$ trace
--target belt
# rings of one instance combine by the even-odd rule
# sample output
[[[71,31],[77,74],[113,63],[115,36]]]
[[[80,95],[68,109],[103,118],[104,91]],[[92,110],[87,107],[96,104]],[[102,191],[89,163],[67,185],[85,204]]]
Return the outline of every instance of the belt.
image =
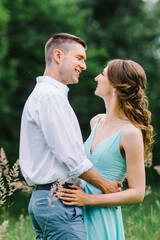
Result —
[[[35,186],[35,190],[49,190],[50,191],[53,184],[56,184],[58,182],[53,182],[53,183],[41,185],[37,185]],[[72,185],[72,183],[65,183],[61,186],[64,188],[70,189],[69,185]]]

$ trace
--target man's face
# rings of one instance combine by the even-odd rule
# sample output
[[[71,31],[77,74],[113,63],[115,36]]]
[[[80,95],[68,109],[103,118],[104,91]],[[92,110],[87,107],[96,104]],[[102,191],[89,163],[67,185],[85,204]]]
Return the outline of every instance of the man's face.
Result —
[[[63,58],[59,66],[60,68],[60,73],[61,81],[65,84],[74,84],[78,83],[78,79],[80,74],[82,70],[86,70],[86,63],[85,65],[86,55],[85,50],[83,46],[81,44],[77,43],[72,43],[70,49],[65,53]]]

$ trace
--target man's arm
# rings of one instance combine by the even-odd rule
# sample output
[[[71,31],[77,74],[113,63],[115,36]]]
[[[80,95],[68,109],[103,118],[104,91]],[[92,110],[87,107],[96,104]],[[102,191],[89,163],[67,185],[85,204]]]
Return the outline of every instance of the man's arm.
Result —
[[[89,183],[98,188],[104,193],[112,193],[120,191],[119,188],[120,187],[122,187],[122,184],[120,182],[114,181],[110,181],[110,182],[106,180],[102,177],[92,168],[90,169],[86,172],[85,172],[78,177],[84,180]]]

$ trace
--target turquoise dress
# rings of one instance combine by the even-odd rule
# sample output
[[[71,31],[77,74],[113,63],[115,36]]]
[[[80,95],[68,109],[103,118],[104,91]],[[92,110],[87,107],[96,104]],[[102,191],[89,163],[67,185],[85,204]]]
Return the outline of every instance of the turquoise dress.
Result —
[[[119,146],[120,144],[121,135],[123,131],[130,123],[126,125],[119,131],[113,135],[97,145],[92,154],[90,153],[93,140],[95,133],[96,128],[98,124],[100,117],[95,124],[91,133],[89,137],[85,143],[85,148],[86,154],[88,158],[93,164],[94,170],[98,172],[101,176],[109,181],[114,180],[118,180],[116,181],[122,182],[126,176],[126,162],[121,155]],[[82,209],[84,209],[84,222],[87,234],[87,240],[125,240],[123,225],[121,210],[121,206],[117,209],[114,207],[106,207],[86,206]],[[101,194],[101,191],[88,183],[87,182],[85,190],[87,194]]]

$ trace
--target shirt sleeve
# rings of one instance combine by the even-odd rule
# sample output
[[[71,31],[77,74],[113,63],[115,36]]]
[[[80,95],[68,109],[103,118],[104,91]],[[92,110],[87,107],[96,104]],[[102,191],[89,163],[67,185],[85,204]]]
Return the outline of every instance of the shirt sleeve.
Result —
[[[68,174],[70,178],[76,178],[85,172],[89,170],[92,166],[91,162],[87,158],[85,154],[83,142],[82,137],[77,134],[77,131],[80,131],[79,125],[77,121],[78,128],[76,129],[70,112],[69,107],[71,108],[68,102],[63,99],[61,95],[54,95],[42,101],[36,114],[37,114],[36,118],[39,126],[45,139],[47,145],[56,158],[57,162],[62,165],[68,170],[69,174]]]

